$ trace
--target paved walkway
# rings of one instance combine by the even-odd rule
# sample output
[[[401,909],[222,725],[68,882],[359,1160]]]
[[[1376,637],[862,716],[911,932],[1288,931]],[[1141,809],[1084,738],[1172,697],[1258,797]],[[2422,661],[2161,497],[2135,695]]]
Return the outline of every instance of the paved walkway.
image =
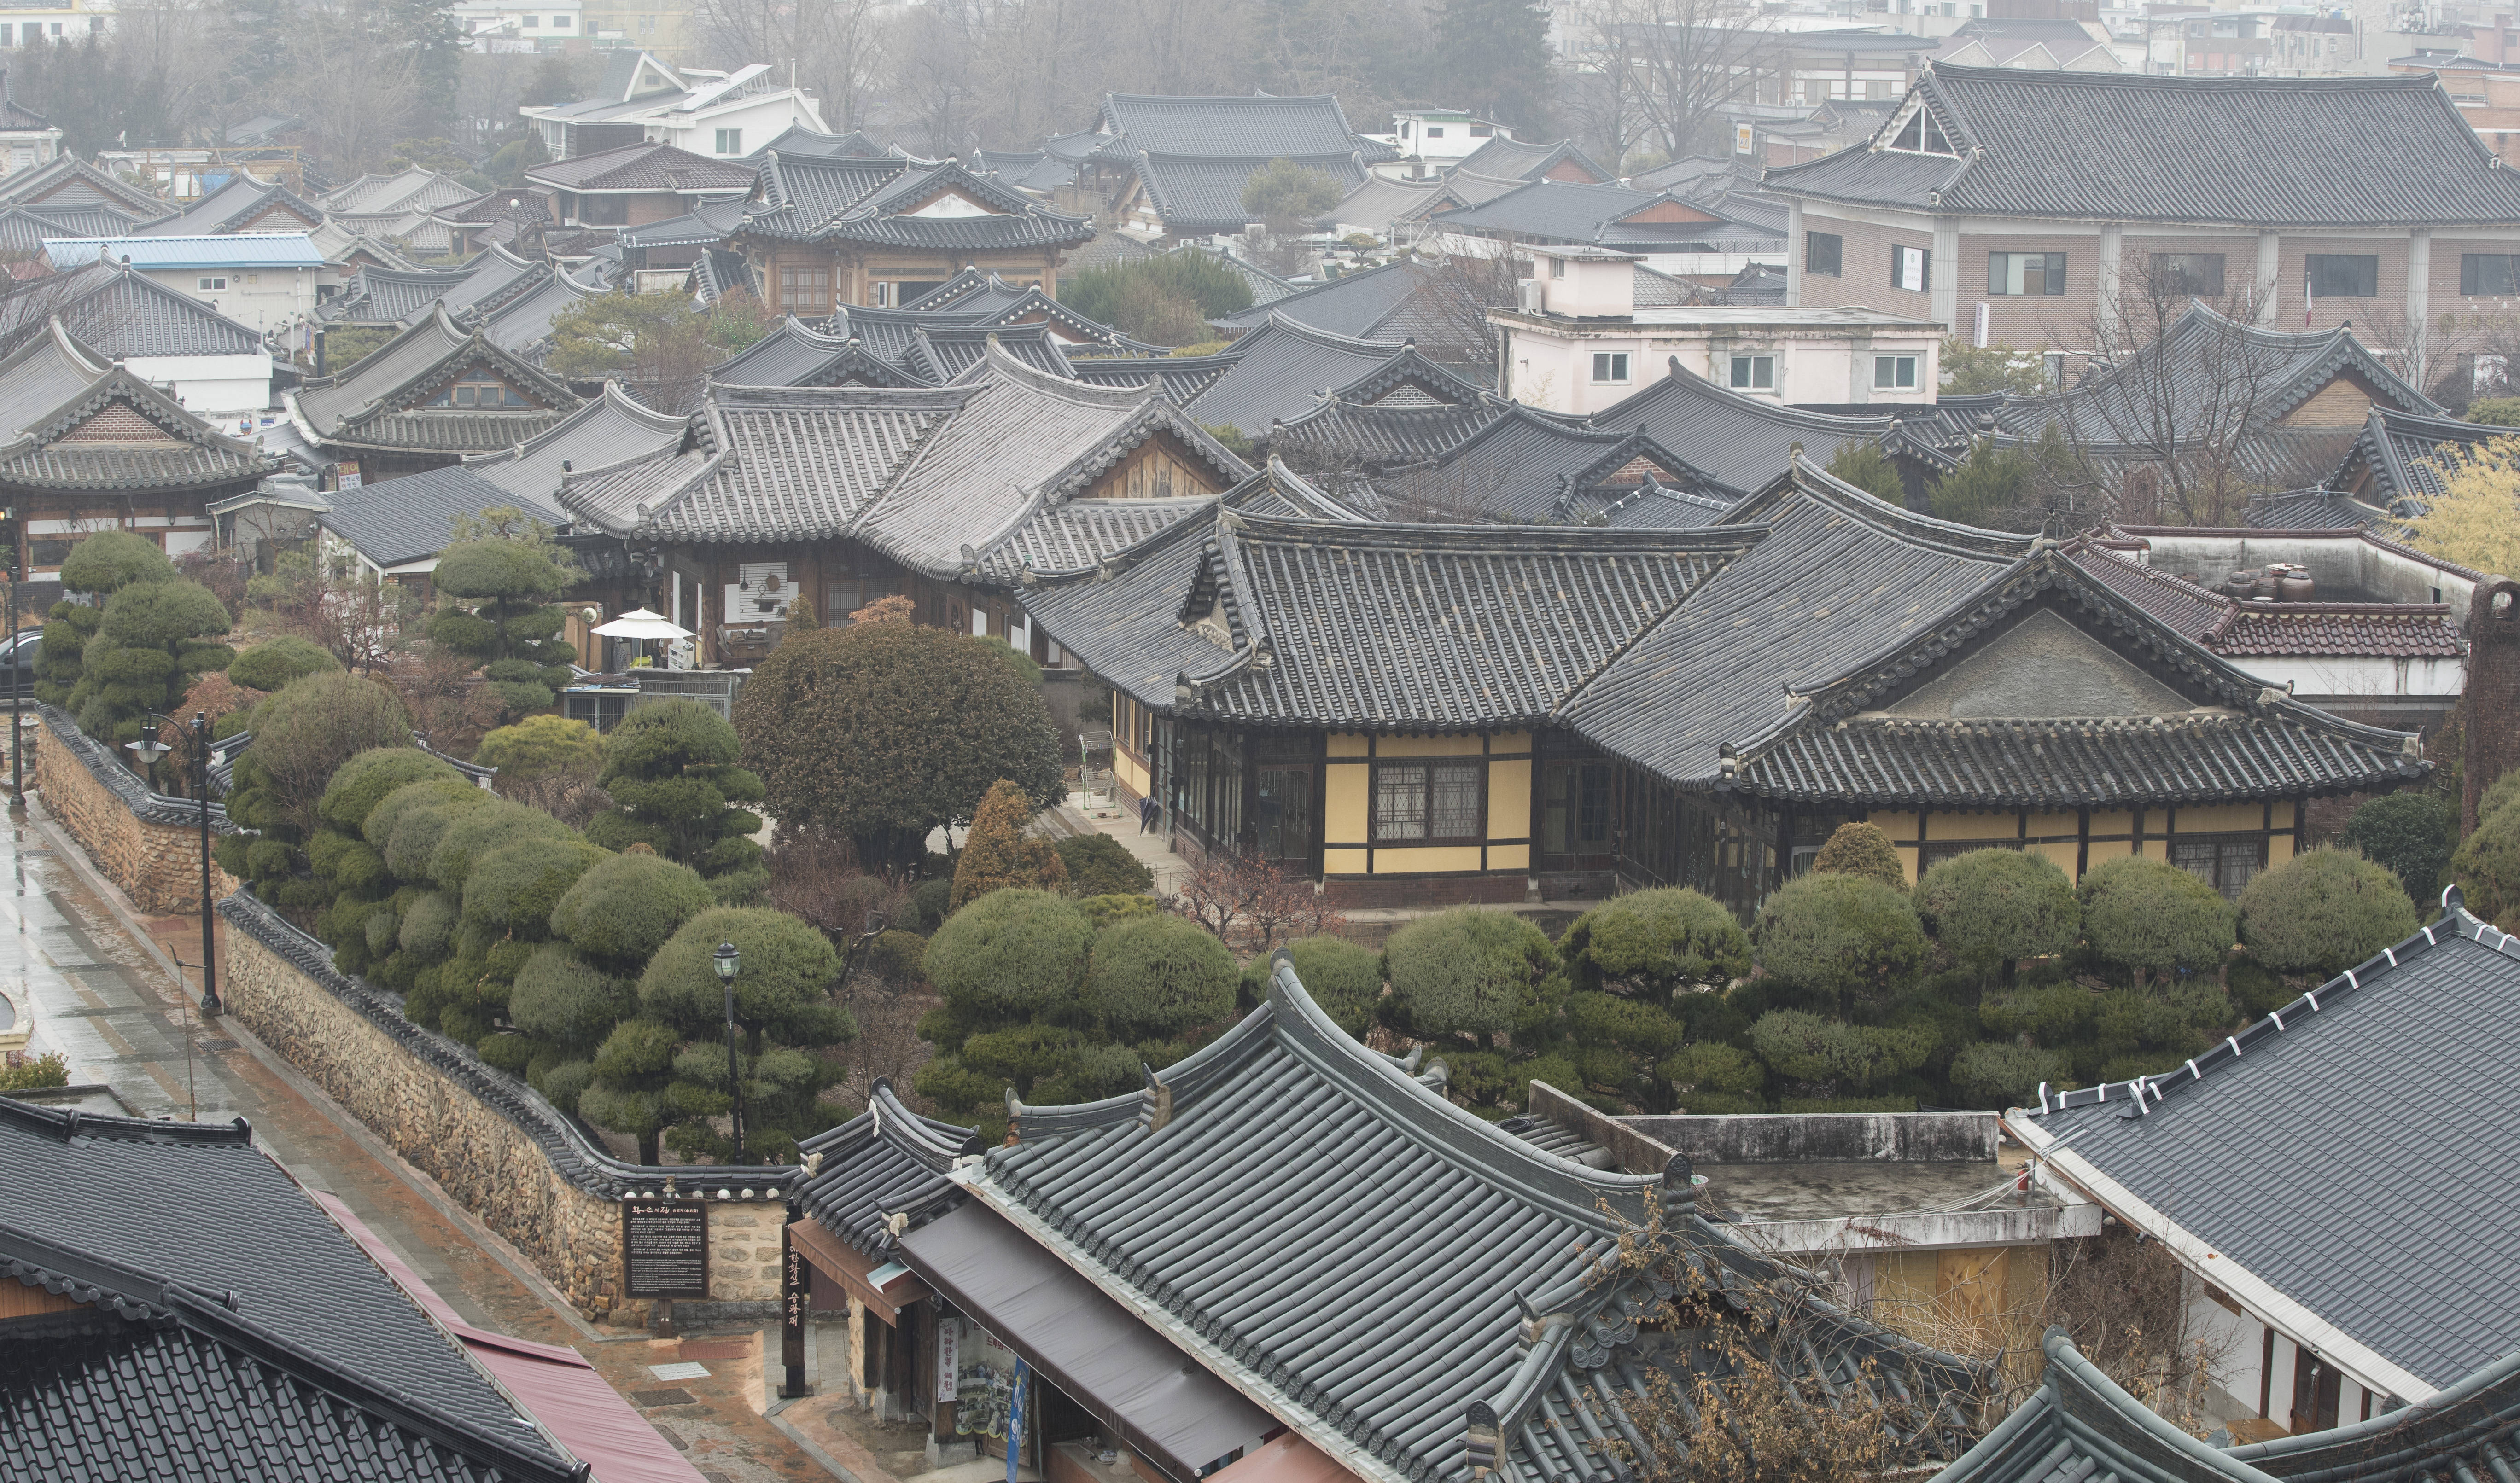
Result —
[[[31,1053],[58,1052],[68,1060],[72,1083],[109,1088],[83,1100],[92,1108],[153,1118],[248,1119],[262,1145],[303,1185],[338,1196],[472,1325],[524,1338],[576,1348],[714,1483],[844,1479],[854,1483],[894,1483],[882,1461],[917,1451],[916,1428],[878,1427],[846,1410],[824,1418],[825,1441],[809,1446],[766,1415],[763,1330],[753,1328],[653,1341],[641,1331],[593,1328],[565,1308],[517,1252],[461,1210],[321,1093],[225,1020],[202,1021],[149,937],[171,946],[186,966],[199,958],[199,918],[158,919],[144,938],[137,915],[44,818],[39,798],[31,818],[14,808],[0,827],[0,990],[36,1018]],[[690,1361],[706,1366],[706,1378],[658,1380],[649,1367]],[[829,1400],[801,1403],[832,1412]]]

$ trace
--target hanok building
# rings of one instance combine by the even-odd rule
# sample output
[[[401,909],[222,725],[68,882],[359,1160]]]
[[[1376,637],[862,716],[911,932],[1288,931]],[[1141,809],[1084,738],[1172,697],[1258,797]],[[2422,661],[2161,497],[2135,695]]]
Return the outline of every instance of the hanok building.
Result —
[[[1640,429],[1691,468],[1739,498],[1766,485],[1798,446],[1813,462],[1824,464],[1850,444],[1880,443],[1896,425],[1889,416],[1858,416],[1786,406],[1695,374],[1673,357],[1666,360],[1661,377],[1592,416],[1596,427]]]
[[[1061,252],[1093,239],[1092,222],[1056,211],[1012,186],[949,161],[919,161],[894,154],[872,156],[788,155],[773,149],[762,157],[746,209],[732,240],[764,284],[767,302],[781,313],[819,318],[846,305],[903,307],[971,268],[995,272],[1008,282],[1056,293]]]
[[[531,439],[579,407],[581,399],[546,373],[499,346],[482,330],[460,327],[440,299],[422,319],[341,374],[309,379],[282,398],[297,433],[327,457],[352,467],[363,483],[458,463],[467,454],[490,454]]]
[[[1023,1428],[1004,1449],[1053,1476],[1090,1476],[1098,1447],[1123,1446],[1148,1483],[1301,1477],[1401,1483],[1480,1477],[1572,1483],[1687,1460],[1688,1422],[1656,1425],[1657,1396],[1741,1377],[1760,1365],[1818,1405],[1895,1408],[1902,1459],[1949,1459],[1972,1436],[1991,1372],[1849,1315],[1698,1210],[1686,1158],[1648,1176],[1601,1170],[1555,1156],[1475,1118],[1444,1098],[1445,1067],[1367,1050],[1324,1014],[1281,957],[1261,1006],[1206,1048],[1148,1076],[1144,1094],[1062,1107],[1011,1103],[1008,1143],[968,1158],[951,1129],[898,1123],[893,1109],[832,1134],[806,1206],[831,1247],[835,1268],[887,1259],[849,1287],[854,1298],[898,1263],[936,1320],[951,1322],[965,1365],[1001,1350],[1036,1375]],[[973,1367],[930,1436],[977,1439],[999,1416],[992,1368]],[[1363,1322],[1353,1295],[1379,1294]]]
[[[1331,176],[1345,192],[1365,183],[1370,165],[1399,158],[1392,146],[1353,132],[1335,96],[1150,96],[1107,93],[1092,131],[1048,141],[1049,152],[1079,162],[1076,184],[1060,196],[1095,216],[1146,237],[1177,241],[1243,233],[1251,215],[1241,200],[1252,175],[1281,157]]]
[[[2520,982],[2520,940],[2471,916],[2452,885],[2441,919],[2165,1073],[2061,1093],[2041,1087],[2038,1105],[2011,1108],[2004,1124],[2036,1156],[2036,1179],[2064,1198],[2094,1203],[2178,1262],[2213,1390],[2206,1400],[2258,1459],[2372,1437],[2337,1429],[2454,1402],[2468,1377],[2507,1368],[2520,1316],[2520,1253],[2498,1237],[2498,1211],[2475,1197],[2467,1177],[2519,1107],[2504,1068],[2513,1036],[2507,997]],[[2396,1476],[2366,1462],[2326,1476]],[[2385,1253],[2387,1281],[2373,1281],[2372,1254]]]
[[[0,498],[16,517],[8,524],[16,566],[30,582],[49,582],[85,536],[105,529],[132,532],[177,556],[214,543],[208,504],[250,488],[279,463],[251,443],[222,434],[185,408],[174,395],[79,345],[57,322],[0,364],[0,419],[17,436],[0,446]]]
[[[2373,402],[2363,427],[2337,470],[2324,482],[2324,487],[2349,498],[2375,516],[2404,518],[2421,514],[2442,491],[2444,479],[2484,444],[2511,434],[2511,430]],[[2357,511],[2356,523],[2370,522]]]
[[[1288,506],[1284,469],[1109,561],[1062,574],[1037,570],[1021,598],[1051,637],[1114,686],[1116,769],[1124,786],[1159,799],[1180,848],[1232,850],[1300,870],[1360,906],[1595,895],[1618,885],[1691,885],[1748,915],[1844,822],[1869,821],[1888,832],[1912,877],[1948,856],[1986,846],[2037,850],[2073,875],[2126,853],[2170,859],[2228,890],[2292,853],[2309,798],[2399,786],[2427,773],[2413,737],[2346,722],[2302,704],[2182,636],[2039,539],[1949,525],[1882,503],[1797,460],[1789,472],[1707,525],[1681,530],[1363,524],[1255,513]]]
[[[1679,276],[1729,280],[1754,261],[1778,261],[1786,246],[1767,224],[1734,220],[1672,194],[1636,191],[1617,184],[1582,185],[1542,178],[1474,205],[1433,212],[1428,219],[1439,251],[1490,257],[1513,250],[1516,244],[1562,247],[1589,247],[1632,253],[1658,271]]]
[[[0,204],[65,206],[106,204],[148,222],[174,215],[176,210],[151,193],[128,184],[74,156],[66,154],[30,170],[14,171],[0,180]]]
[[[0,301],[0,334],[18,337],[56,318],[84,349],[154,383],[170,386],[186,408],[207,419],[257,415],[272,405],[275,374],[272,353],[256,331],[221,314],[201,300],[130,268],[92,263],[22,286]]]
[[[1220,356],[1190,358],[1152,373],[1168,378],[1195,376],[1214,370],[1181,400],[1203,427],[1231,427],[1258,439],[1275,424],[1298,418],[1327,398],[1376,406],[1459,405],[1483,400],[1485,389],[1458,370],[1438,363],[1412,344],[1364,339],[1320,329],[1272,313]],[[1078,369],[1080,375],[1112,380],[1145,379],[1150,372],[1148,364],[1122,360]]]
[[[548,218],[563,227],[622,227],[648,225],[686,215],[702,203],[744,196],[754,185],[755,170],[742,162],[700,156],[660,143],[639,143],[528,167],[524,175],[528,188],[545,199]]]
[[[1012,595],[1029,571],[1089,564],[1208,506],[1212,497],[1249,470],[1156,389],[1100,387],[1041,371],[984,344],[980,361],[952,384],[933,388],[771,387],[712,384],[689,431],[663,453],[571,473],[559,497],[569,514],[620,539],[659,576],[651,606],[702,636],[701,662],[736,665],[765,655],[784,634],[792,604],[801,596],[821,621],[834,622],[889,594],[913,598],[916,621],[1007,639],[1049,664],[1063,660]]]
[[[1413,344],[1430,359],[1463,369],[1465,375],[1487,380],[1495,360],[1495,340],[1485,317],[1489,307],[1473,278],[1410,258],[1351,274],[1211,320],[1212,325],[1234,336],[1261,327],[1273,315],[1338,335],[1394,345]]]
[[[1735,500],[1641,431],[1601,428],[1508,402],[1493,412],[1484,407],[1373,409],[1337,401],[1271,431],[1272,451],[1346,504],[1381,517],[1442,523],[1590,524],[1675,528],[1710,523]],[[1402,458],[1356,457],[1345,444],[1373,445],[1384,428],[1397,436],[1449,437],[1431,453]]]
[[[263,180],[242,169],[226,183],[190,203],[180,213],[143,226],[136,235],[188,237],[239,233],[306,233],[324,224],[324,208],[302,199],[280,182]]]
[[[2145,295],[2230,301],[2266,324],[2426,323],[2474,311],[2520,289],[2520,188],[2430,76],[2198,79],[1934,65],[1867,145],[1767,172],[1766,189],[1793,200],[1787,302],[1799,305],[1855,304],[1986,330],[1982,338],[2022,348],[2092,353],[2142,319]]]

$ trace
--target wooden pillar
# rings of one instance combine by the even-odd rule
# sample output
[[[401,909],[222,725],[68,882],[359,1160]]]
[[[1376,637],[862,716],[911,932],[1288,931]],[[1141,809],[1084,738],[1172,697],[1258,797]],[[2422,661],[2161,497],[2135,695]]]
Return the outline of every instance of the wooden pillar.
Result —
[[[811,1278],[802,1252],[795,1247],[792,1232],[783,1221],[782,1237],[783,1303],[782,1329],[782,1364],[786,1373],[780,1394],[790,1400],[810,1394],[805,1375],[804,1335]],[[801,1212],[791,1208],[788,1220],[800,1218]]]

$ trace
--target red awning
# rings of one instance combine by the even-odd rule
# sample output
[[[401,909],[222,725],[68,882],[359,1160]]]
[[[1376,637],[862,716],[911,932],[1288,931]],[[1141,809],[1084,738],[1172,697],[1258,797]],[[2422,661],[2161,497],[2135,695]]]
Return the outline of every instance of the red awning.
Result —
[[[589,1465],[598,1483],[707,1483],[705,1479],[574,1350],[503,1335],[472,1326],[334,1195],[309,1191],[323,1208],[417,1304],[435,1318],[493,1377],[503,1391],[575,1458]]]
[[[930,1287],[900,1264],[879,1265],[850,1247],[811,1219],[789,1223],[790,1240],[813,1267],[841,1285],[888,1325],[898,1326],[899,1310],[931,1295]]]
[[[1272,1440],[1208,1478],[1205,1483],[1356,1483],[1357,1476],[1300,1435],[1288,1432]]]

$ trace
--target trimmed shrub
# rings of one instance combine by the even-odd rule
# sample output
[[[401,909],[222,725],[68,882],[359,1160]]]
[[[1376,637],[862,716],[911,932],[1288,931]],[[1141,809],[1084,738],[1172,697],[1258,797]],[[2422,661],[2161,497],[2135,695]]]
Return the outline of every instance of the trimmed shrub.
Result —
[[[1056,888],[1066,884],[1067,873],[1061,857],[1048,841],[1026,835],[1022,831],[1038,810],[1028,795],[1014,783],[1002,779],[991,786],[976,811],[956,868],[950,904],[956,911],[980,895],[1006,888]]]
[[[1903,864],[1888,834],[1873,825],[1860,822],[1840,826],[1817,852],[1812,868],[1813,872],[1871,877],[1897,889],[1907,890],[1910,883]]]
[[[2359,806],[2338,837],[2340,842],[2360,848],[2364,857],[2391,870],[2423,916],[2438,905],[2443,875],[2456,842],[2456,810],[2447,799],[2431,792],[2402,791],[2366,800]]]
[[[1759,914],[1751,934],[1760,965],[1794,988],[1836,999],[1841,1017],[1851,1017],[1856,1003],[1884,1004],[1913,982],[1925,960],[1926,942],[1919,918],[1907,893],[1868,876],[1814,873],[1787,882],[1772,895]]]
[[[1702,1042],[1683,1046],[1659,1064],[1656,1075],[1671,1086],[1679,1106],[1694,1116],[1764,1111],[1758,1094],[1766,1081],[1766,1069],[1747,1053],[1730,1044]]]
[[[1987,996],[1979,1007],[1978,1017],[1988,1031],[2006,1038],[2028,1037],[2042,1045],[2052,1048],[2072,1043],[2084,1034],[2095,1010],[2095,995],[2077,984],[2064,983],[2021,988]]]
[[[2060,868],[2044,855],[2021,850],[1994,848],[1968,851],[1927,870],[1915,888],[1914,901],[1929,931],[1961,966],[1983,978],[2001,968],[2007,980],[2017,960],[2057,956],[2072,950],[2081,935],[2081,914],[2073,884]]]
[[[1751,1047],[1778,1076],[1800,1083],[1853,1091],[1877,1091],[1883,1083],[1918,1068],[1933,1049],[1936,1039],[1929,1027],[1912,1026],[1877,1027],[1852,1024],[1800,1011],[1778,1010],[1763,1014],[1750,1028]]]
[[[484,735],[472,759],[477,765],[497,769],[499,784],[532,783],[560,777],[577,777],[592,780],[605,763],[605,738],[585,721],[553,715],[535,715],[510,726],[493,729]]]
[[[760,845],[749,836],[762,829],[762,818],[736,805],[762,799],[762,780],[737,764],[739,742],[731,723],[696,699],[669,699],[633,708],[603,743],[604,767],[598,781],[617,804],[617,811],[597,816],[588,826],[588,838],[615,850],[640,841],[712,878],[742,875],[766,884]]]
[[[596,865],[610,857],[608,853],[576,837],[565,836],[524,840],[480,855],[462,886],[462,918],[466,925],[490,933],[503,933],[525,941],[545,937],[557,902]]]
[[[734,942],[741,954],[741,971],[735,982],[735,1019],[749,1034],[752,1054],[759,1054],[764,1036],[790,1047],[816,1047],[838,1043],[854,1035],[854,1021],[829,996],[839,975],[839,959],[827,937],[798,919],[766,909],[713,908],[688,921],[653,956],[639,983],[642,1011],[691,1034],[703,1036],[723,1027],[723,987],[714,968],[714,953],[721,942]]]
[[[1218,939],[1185,918],[1161,913],[1126,921],[1100,934],[1093,943],[1084,996],[1085,1006],[1102,1019],[1110,1038],[1120,1041],[1169,1037],[1227,1018],[1233,1011],[1238,971],[1231,954]]]
[[[246,823],[258,828],[261,815],[301,830],[312,830],[319,820],[319,806],[344,765],[369,749],[408,747],[411,734],[407,715],[396,693],[373,680],[333,671],[298,679],[261,702],[254,710],[251,725],[253,740],[239,762],[238,792],[268,796],[267,805],[248,802]]]
[[[578,1113],[596,1125],[637,1139],[642,1163],[658,1163],[660,1134],[668,1120],[663,1094],[672,1076],[681,1038],[670,1027],[651,1019],[630,1018],[619,1022],[607,1036],[592,1062],[590,1083],[577,1095]]]
[[[2414,907],[2392,872],[2350,851],[2324,848],[2308,852],[2257,876],[2243,891],[2239,905],[2239,936],[2258,963],[2277,972],[2334,975],[2411,934],[2418,926]]]
[[[922,961],[927,979],[958,1012],[984,1017],[1025,1017],[1073,1003],[1086,977],[1095,933],[1089,919],[1074,902],[1047,891],[1014,889],[990,892],[949,918],[930,937]]]
[[[142,711],[171,713],[202,675],[224,669],[234,655],[223,640],[230,627],[229,615],[211,593],[197,583],[178,579],[128,584],[106,600],[101,621],[79,655],[79,677],[65,705],[87,735],[118,743],[136,739],[147,726]]]
[[[2506,930],[2520,929],[2520,808],[2504,805],[2487,811],[2481,806],[2478,826],[2455,849],[2446,870],[2443,884],[2459,884],[2466,911]],[[2489,801],[2508,784],[2520,785],[2520,770],[2501,779],[2486,795]]]
[[[637,972],[677,930],[713,904],[707,884],[695,871],[650,852],[606,856],[575,880],[554,905],[549,920],[550,931],[587,957],[623,973]]]
[[[553,704],[555,688],[567,683],[573,652],[559,636],[565,617],[553,603],[579,575],[557,549],[544,542],[491,538],[454,543],[440,554],[430,579],[442,602],[428,625],[428,638],[441,650],[472,661],[511,716],[547,709]]]
[[[2078,888],[2086,945],[2105,964],[2132,973],[2138,987],[2152,975],[2211,971],[2228,957],[2237,932],[2234,907],[2209,884],[2193,875],[2158,859],[2129,856],[2107,861],[2086,872]]]
[[[1566,930],[1558,952],[1579,985],[1599,988],[1654,1004],[1668,1004],[1675,993],[1702,985],[1719,989],[1751,971],[1749,939],[1731,911],[1691,888],[1661,888],[1628,893],[1583,915]]]
[[[398,933],[398,943],[402,950],[424,959],[436,960],[447,952],[460,916],[460,902],[448,893],[432,891],[420,895],[401,913]]]
[[[912,900],[919,919],[920,931],[932,936],[952,913],[952,895],[954,882],[950,876],[922,880],[912,889]]]
[[[923,964],[926,942],[923,936],[892,927],[879,933],[866,946],[861,963],[863,968],[887,984],[900,987],[920,981],[923,976]]]
[[[625,981],[607,975],[556,944],[538,950],[516,974],[509,1001],[509,1016],[518,1028],[574,1057],[591,1056],[617,1023],[636,1009],[635,993]]]
[[[1058,839],[1053,846],[1064,866],[1070,890],[1081,898],[1114,895],[1133,895],[1152,890],[1153,874],[1114,837],[1100,832]]]
[[[227,675],[234,684],[268,693],[280,691],[292,681],[313,674],[342,669],[333,654],[312,641],[292,634],[270,639],[240,652],[228,666]]]
[[[1098,933],[1118,921],[1157,913],[1162,908],[1150,896],[1136,894],[1084,896],[1077,903],[1085,911]]]
[[[358,752],[335,771],[317,805],[317,816],[323,823],[364,838],[367,818],[387,795],[414,783],[437,781],[469,788],[470,784],[451,764],[409,745],[390,745]]]
[[[1950,1078],[1954,1086],[1983,1104],[2001,1108],[2027,1104],[2035,1100],[2041,1082],[2061,1087],[2071,1073],[2071,1059],[2062,1053],[1995,1042],[1980,1042],[1964,1047],[1954,1058]]]
[[[1384,976],[1393,990],[1393,1008],[1418,1035],[1471,1037],[1485,1050],[1491,1036],[1510,1031],[1538,1009],[1544,985],[1556,966],[1556,954],[1544,933],[1524,918],[1492,910],[1462,906],[1409,923],[1390,936],[1383,957]]]
[[[576,840],[575,832],[547,813],[493,798],[486,806],[457,809],[428,857],[428,878],[442,889],[460,892],[478,861],[494,851],[532,840]]]
[[[1339,937],[1327,935],[1298,939],[1283,946],[1297,978],[1317,1006],[1353,1038],[1364,1039],[1383,992],[1382,956],[1360,944]],[[1251,1008],[1267,1001],[1275,956],[1255,961],[1245,971],[1244,994]]]

